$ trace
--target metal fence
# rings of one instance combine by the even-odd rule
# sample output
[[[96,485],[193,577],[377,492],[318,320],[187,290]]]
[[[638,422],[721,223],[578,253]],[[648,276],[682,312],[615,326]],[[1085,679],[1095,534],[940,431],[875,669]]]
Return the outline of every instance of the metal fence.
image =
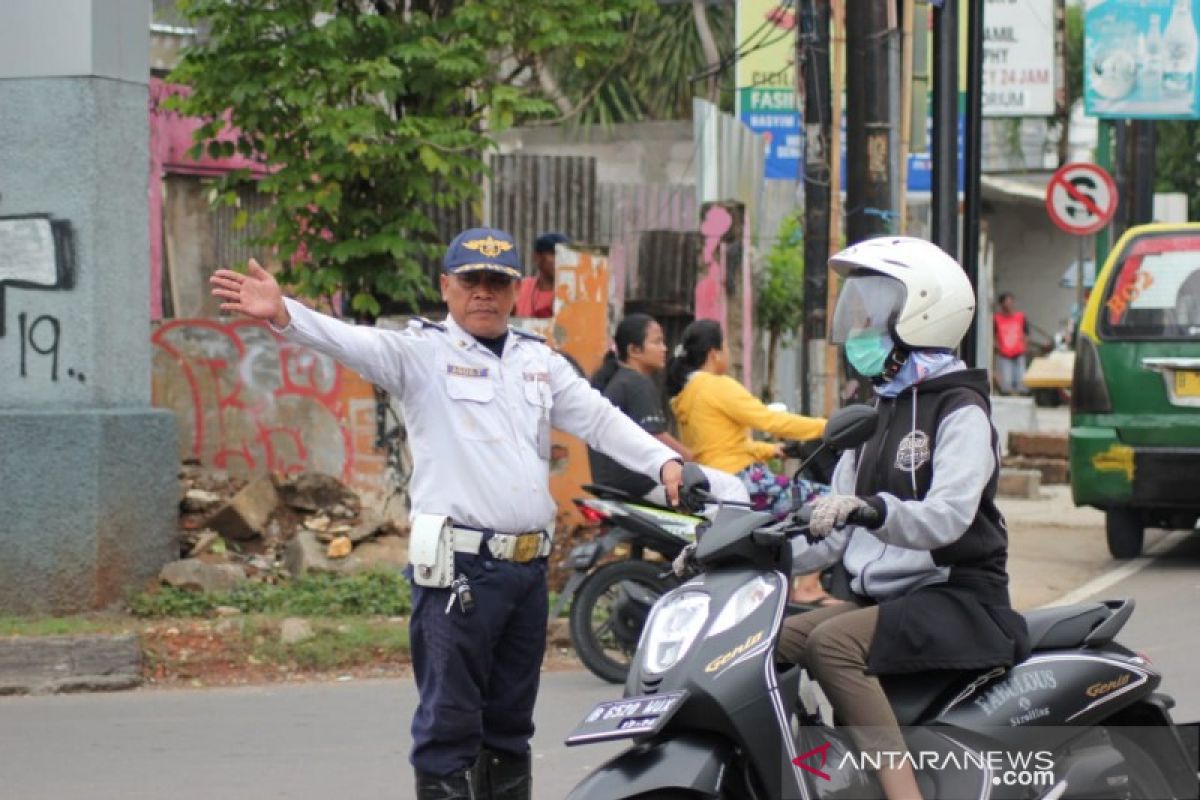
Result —
[[[488,203],[490,225],[503,229],[513,234],[522,250],[523,263],[531,265],[534,240],[539,234],[550,231],[561,231],[579,243],[596,243],[596,159],[589,157],[557,156],[538,156],[512,154],[492,156]]]

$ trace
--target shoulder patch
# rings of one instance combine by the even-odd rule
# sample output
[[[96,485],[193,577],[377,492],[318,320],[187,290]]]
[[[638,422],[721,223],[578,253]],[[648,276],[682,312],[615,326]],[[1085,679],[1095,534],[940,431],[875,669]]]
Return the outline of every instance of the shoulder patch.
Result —
[[[547,341],[545,337],[525,330],[514,327],[510,327],[510,331],[515,335],[522,338],[538,342],[544,343]]]
[[[408,327],[415,329],[432,329],[445,332],[446,328],[444,324],[436,322],[424,317],[414,317],[409,320]]]

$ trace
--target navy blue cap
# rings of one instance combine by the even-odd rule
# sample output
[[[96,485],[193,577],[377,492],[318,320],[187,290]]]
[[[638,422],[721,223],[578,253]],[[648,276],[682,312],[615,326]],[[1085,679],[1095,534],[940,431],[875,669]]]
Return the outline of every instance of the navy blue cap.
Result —
[[[499,273],[514,279],[520,279],[523,275],[518,249],[512,236],[505,231],[489,228],[471,228],[457,235],[450,243],[443,258],[443,273],[458,274],[477,271],[489,271]]]
[[[557,244],[570,242],[570,238],[566,234],[559,232],[548,232],[540,235],[536,238],[533,249],[535,253],[553,253]]]

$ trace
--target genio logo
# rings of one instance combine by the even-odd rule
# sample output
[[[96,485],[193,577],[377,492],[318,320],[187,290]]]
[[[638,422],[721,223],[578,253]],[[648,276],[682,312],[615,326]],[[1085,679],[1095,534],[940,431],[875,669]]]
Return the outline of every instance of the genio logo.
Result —
[[[1126,685],[1130,682],[1132,677],[1128,672],[1119,677],[1110,681],[1094,683],[1085,690],[1086,695],[1093,698],[1100,697]]]
[[[760,631],[748,637],[743,643],[742,643],[730,650],[710,661],[705,668],[705,672],[712,673],[722,668],[747,651],[764,638],[764,631]]]

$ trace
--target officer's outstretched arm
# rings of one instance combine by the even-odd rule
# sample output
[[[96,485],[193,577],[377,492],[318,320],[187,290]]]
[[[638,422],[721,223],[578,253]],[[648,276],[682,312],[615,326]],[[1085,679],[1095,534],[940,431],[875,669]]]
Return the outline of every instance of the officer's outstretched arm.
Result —
[[[661,480],[661,469],[666,462],[678,460],[678,455],[644,430],[580,377],[575,372],[564,358],[556,354],[550,359],[551,387],[554,399],[551,420],[553,426],[576,436],[628,468],[651,477],[657,482]]]
[[[350,324],[307,308],[295,300],[287,298],[284,302],[291,322],[286,328],[275,328],[290,341],[304,345],[327,355],[357,372],[370,382],[380,385],[394,395],[401,395],[406,384],[412,383],[421,367],[418,350],[421,341],[420,336],[410,331],[397,331]]]

